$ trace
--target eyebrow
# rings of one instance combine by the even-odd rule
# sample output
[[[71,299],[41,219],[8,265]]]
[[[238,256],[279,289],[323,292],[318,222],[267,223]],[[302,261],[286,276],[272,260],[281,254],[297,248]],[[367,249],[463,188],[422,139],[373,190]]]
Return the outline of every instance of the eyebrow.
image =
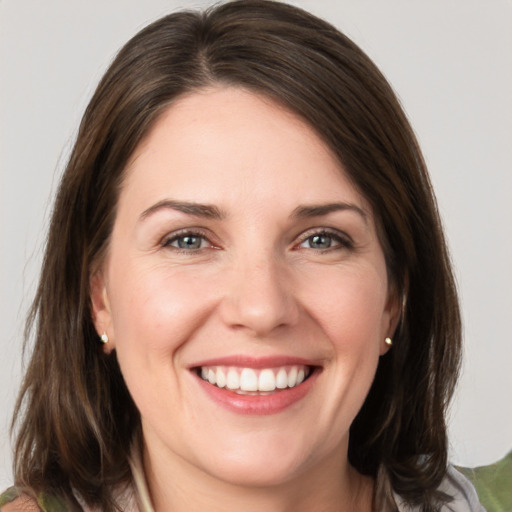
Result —
[[[293,211],[292,216],[298,218],[307,218],[324,216],[337,211],[352,211],[360,215],[366,224],[368,223],[368,216],[367,212],[355,204],[342,202],[333,203],[305,206],[299,206]]]
[[[188,202],[166,199],[156,203],[144,211],[140,216],[140,220],[143,220],[160,210],[164,210],[168,209],[177,211],[189,215],[205,218],[219,220],[225,218],[226,214],[217,207],[213,205],[203,204],[192,202]]]
[[[143,220],[160,210],[171,209],[185,214],[208,219],[221,220],[225,218],[226,214],[214,205],[165,199],[156,203],[144,211],[140,216],[140,220]],[[368,214],[360,207],[351,203],[337,202],[327,204],[300,206],[293,210],[291,217],[298,218],[308,218],[324,216],[337,211],[352,211],[361,216],[365,223],[368,223]]]

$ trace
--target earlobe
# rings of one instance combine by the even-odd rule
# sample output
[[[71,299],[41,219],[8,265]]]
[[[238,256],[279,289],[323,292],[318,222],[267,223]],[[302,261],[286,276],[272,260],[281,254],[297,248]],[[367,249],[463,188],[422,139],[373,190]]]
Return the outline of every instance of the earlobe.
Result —
[[[103,343],[104,351],[108,353],[114,348],[114,336],[111,313],[105,277],[102,271],[98,270],[91,276],[90,283],[90,292],[92,320],[98,335],[98,342]]]
[[[403,314],[404,304],[404,299],[400,297],[397,291],[393,289],[389,293],[386,309],[388,319],[381,345],[380,356],[385,354],[393,347],[393,338]]]

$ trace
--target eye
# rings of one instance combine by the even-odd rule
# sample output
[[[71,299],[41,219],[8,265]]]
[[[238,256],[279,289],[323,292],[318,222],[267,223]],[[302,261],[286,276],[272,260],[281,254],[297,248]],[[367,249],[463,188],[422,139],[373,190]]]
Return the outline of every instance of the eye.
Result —
[[[351,241],[346,237],[341,234],[328,231],[321,231],[310,234],[306,233],[299,246],[301,248],[323,251],[331,249],[344,248],[348,248],[352,247]]]
[[[334,241],[332,236],[325,234],[317,234],[307,238],[306,241],[301,244],[301,247],[305,245],[309,248],[316,249],[328,249],[333,245]]]
[[[204,235],[198,233],[186,232],[171,237],[163,242],[164,247],[172,247],[182,251],[197,251],[212,245]]]

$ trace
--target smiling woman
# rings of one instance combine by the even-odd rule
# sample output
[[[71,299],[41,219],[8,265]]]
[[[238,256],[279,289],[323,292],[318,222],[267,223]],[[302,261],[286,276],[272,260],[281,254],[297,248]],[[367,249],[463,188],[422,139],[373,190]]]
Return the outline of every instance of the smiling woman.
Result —
[[[384,257],[367,202],[350,182],[332,152],[306,123],[272,102],[239,88],[219,86],[183,96],[162,115],[126,169],[107,255],[93,277],[92,300],[96,329],[109,335],[108,351],[115,350],[128,388],[140,412],[145,450],[145,468],[152,474],[164,474],[171,462],[180,478],[196,486],[202,472],[234,485],[276,487],[309,474],[327,461],[342,474],[347,473],[346,456],[349,428],[370,388],[380,356],[389,348],[383,341],[392,334],[398,318],[399,304],[388,282]],[[176,488],[149,484],[155,507],[163,511],[176,495]],[[185,205],[177,201],[193,199],[198,203]]]
[[[381,74],[359,48],[327,23],[284,3],[250,0],[221,5],[203,13],[183,12],[164,17],[137,34],[118,54],[89,104],[57,196],[41,280],[30,321],[37,340],[17,406],[16,481],[5,510],[23,510],[27,503],[50,510],[52,501],[69,510],[183,511],[198,510],[339,511],[482,510],[470,484],[448,465],[444,414],[455,384],[460,359],[460,321],[454,284],[434,199],[419,148],[395,96]]]

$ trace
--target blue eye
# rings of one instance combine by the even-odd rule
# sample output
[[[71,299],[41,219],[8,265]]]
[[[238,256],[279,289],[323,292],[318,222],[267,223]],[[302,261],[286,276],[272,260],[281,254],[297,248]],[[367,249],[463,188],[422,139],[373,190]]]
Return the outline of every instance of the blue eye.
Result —
[[[319,251],[333,249],[349,248],[352,247],[351,241],[347,239],[340,234],[328,232],[318,232],[310,235],[303,239],[299,246],[301,248],[319,250]]]
[[[333,237],[329,235],[325,234],[319,234],[308,237],[305,242],[309,248],[316,249],[326,249],[330,248],[333,244]]]
[[[202,235],[190,233],[179,235],[174,237],[165,242],[165,246],[170,246],[181,250],[190,251],[198,250],[204,248],[207,244],[207,240]]]

